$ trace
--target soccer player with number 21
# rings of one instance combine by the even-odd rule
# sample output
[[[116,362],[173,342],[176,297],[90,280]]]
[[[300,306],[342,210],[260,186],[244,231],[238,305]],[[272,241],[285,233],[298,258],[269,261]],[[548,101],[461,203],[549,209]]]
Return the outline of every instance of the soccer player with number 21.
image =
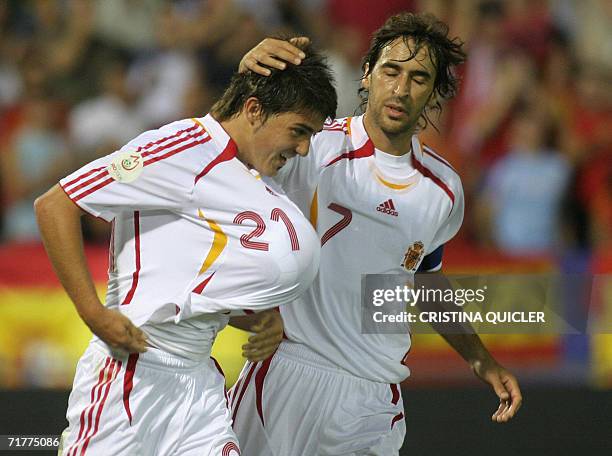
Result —
[[[80,315],[95,335],[78,364],[67,412],[69,426],[62,436],[61,455],[189,455],[234,456],[240,454],[226,401],[223,376],[209,354],[216,335],[228,322],[232,312],[267,310],[293,300],[311,284],[318,267],[320,243],[308,220],[283,193],[260,178],[275,175],[294,155],[307,155],[312,135],[321,129],[326,118],[335,115],[336,95],[328,68],[320,55],[306,48],[301,64],[265,77],[254,73],[236,74],[221,99],[205,117],[182,120],[142,134],[116,152],[88,164],[65,178],[34,203],[44,244],[56,272]],[[105,307],[98,298],[83,252],[80,218],[85,212],[112,223],[108,288]],[[272,310],[259,320],[254,318],[262,336],[246,348],[255,361],[271,350],[267,330],[282,332],[279,313]]]

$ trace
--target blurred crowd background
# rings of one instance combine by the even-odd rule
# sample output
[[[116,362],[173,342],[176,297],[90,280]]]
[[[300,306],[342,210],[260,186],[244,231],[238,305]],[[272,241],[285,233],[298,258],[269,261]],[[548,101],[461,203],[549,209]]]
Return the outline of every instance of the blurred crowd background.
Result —
[[[442,115],[422,135],[426,143],[450,161],[462,176],[467,202],[465,223],[453,248],[460,252],[492,252],[501,259],[545,259],[549,264],[591,264],[591,258],[612,257],[612,3],[608,0],[377,0],[0,0],[0,247],[39,243],[32,206],[34,199],[68,173],[87,162],[111,152],[141,132],[181,118],[204,115],[221,92],[244,53],[268,35],[308,36],[325,51],[334,70],[339,97],[339,116],[358,114],[361,61],[372,33],[391,14],[402,11],[429,11],[448,23],[452,34],[464,40],[468,62],[458,70],[463,80],[457,98],[444,105]],[[86,242],[103,246],[108,242],[108,226],[90,219],[86,220]],[[45,360],[39,353],[39,345],[32,356]]]
[[[565,249],[611,249],[612,240],[612,3],[605,0],[514,0],[496,1],[392,0],[372,2],[364,0],[3,0],[0,4],[0,85],[1,233],[3,242],[36,240],[38,235],[32,209],[33,199],[70,171],[119,147],[141,132],[180,118],[204,115],[223,89],[243,54],[267,35],[305,35],[326,50],[336,74],[340,116],[353,115],[359,103],[357,95],[363,57],[372,32],[391,14],[403,10],[432,12],[450,25],[451,33],[463,39],[470,58],[460,70],[463,81],[457,98],[445,106],[436,126],[425,133],[426,142],[447,158],[461,172],[469,204],[462,240],[517,255],[545,254]],[[104,242],[107,229],[100,226],[88,233],[91,240]]]

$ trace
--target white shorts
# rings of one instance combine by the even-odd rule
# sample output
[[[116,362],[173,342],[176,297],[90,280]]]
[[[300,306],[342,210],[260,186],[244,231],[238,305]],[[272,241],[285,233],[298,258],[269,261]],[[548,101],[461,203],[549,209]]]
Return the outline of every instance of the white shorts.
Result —
[[[106,456],[110,455],[149,456],[168,456],[172,455],[191,456],[236,456],[240,454],[235,435],[232,430],[224,384],[225,380],[213,359],[197,362],[180,358],[152,348],[145,353],[126,356],[111,354],[103,343],[93,340],[79,361],[67,410],[68,427],[64,432],[58,454],[62,456]]]
[[[303,345],[284,341],[274,356],[263,362],[246,364],[239,379],[229,394],[235,431],[245,456],[323,456],[356,455],[389,456],[398,455],[405,435],[405,425],[401,395],[399,386],[369,381],[349,374],[339,369]]]

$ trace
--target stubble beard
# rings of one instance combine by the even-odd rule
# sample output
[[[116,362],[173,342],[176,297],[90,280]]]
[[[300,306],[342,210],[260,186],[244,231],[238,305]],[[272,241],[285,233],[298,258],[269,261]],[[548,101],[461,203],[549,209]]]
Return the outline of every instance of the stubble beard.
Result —
[[[395,137],[404,135],[408,134],[412,135],[414,132],[418,118],[414,120],[410,119],[404,122],[398,121],[394,121],[386,118],[381,110],[373,116],[374,120],[379,127],[381,131],[390,137]]]

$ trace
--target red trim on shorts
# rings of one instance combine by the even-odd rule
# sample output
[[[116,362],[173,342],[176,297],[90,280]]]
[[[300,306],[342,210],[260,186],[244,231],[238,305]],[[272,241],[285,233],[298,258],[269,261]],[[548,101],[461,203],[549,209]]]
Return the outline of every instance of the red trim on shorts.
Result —
[[[253,373],[258,363],[253,363],[249,371],[246,376],[245,381],[238,397],[236,404],[233,408],[232,420],[235,424],[237,414],[241,401],[250,382]],[[239,393],[237,390],[235,394]]]
[[[130,407],[129,399],[133,388],[133,379],[137,362],[139,357],[139,353],[133,353],[129,355],[127,363],[126,370],[124,375],[123,402],[125,410],[129,419],[130,425],[132,424],[132,415]]]
[[[230,138],[224,150],[213,160],[204,168],[202,172],[196,176],[194,184],[198,182],[198,180],[202,178],[216,166],[221,163],[232,159],[236,157],[237,151],[237,146],[235,142]]]
[[[82,410],[80,421],[80,428],[78,436],[75,442],[70,448],[67,454],[69,456],[76,456],[79,447],[83,441],[85,445],[81,450],[81,455],[83,455],[87,445],[92,436],[97,432],[99,416],[107,396],[110,385],[116,376],[116,373],[114,369],[117,362],[114,358],[107,357],[104,367],[100,371],[98,381],[91,391],[91,395],[90,404]],[[94,433],[89,436],[93,423],[93,416],[94,410],[99,403],[100,405],[96,414],[96,421]],[[102,391],[106,386],[106,390],[102,398]],[[87,414],[87,425],[85,428],[85,417]],[[119,360],[119,368],[121,363]]]
[[[432,171],[427,168],[415,158],[414,153],[412,155],[412,163],[414,167],[426,177],[430,178],[437,185],[448,195],[451,200],[453,207],[455,202],[455,195],[445,183],[437,176],[432,173]]]
[[[114,367],[115,366],[111,367],[111,376],[110,380],[106,384],[104,395],[101,403],[96,414],[94,430],[92,434],[88,436],[84,442],[83,446],[81,450],[81,456],[84,456],[90,441],[97,433],[99,428],[100,418],[103,408],[109,393],[112,382],[116,379],[118,373],[121,368],[122,362],[120,361],[113,360],[113,364],[116,361],[116,365],[117,369],[115,371]]]
[[[95,401],[94,400],[95,392],[100,386],[102,384],[105,377],[105,373],[106,369],[110,363],[111,359],[110,357],[107,357],[104,365],[100,371],[97,383],[92,387],[90,400],[90,404],[83,409],[80,416],[80,422],[79,433],[77,438],[74,443],[70,448],[68,452],[68,456],[72,456],[74,453],[75,446],[81,439],[85,426],[85,416],[89,409],[93,407],[97,401],[97,397]]]
[[[243,377],[239,377],[235,384],[234,385],[230,390],[229,395],[230,393],[230,407],[232,407],[235,401],[243,381],[244,379],[244,375]]]
[[[397,405],[398,401],[399,403],[400,396],[400,392],[399,388],[397,384],[390,384],[390,386],[392,393],[392,399],[391,401],[393,405]]]
[[[230,452],[234,451],[236,452],[238,456],[241,454],[239,449],[235,442],[227,442],[224,446],[222,450],[221,456],[231,456]]]
[[[344,153],[336,157],[329,162],[325,167],[328,167],[343,159],[353,160],[359,158],[365,158],[374,155],[374,146],[370,138],[368,138],[364,145],[357,149],[349,152]]]
[[[131,287],[129,291],[121,305],[126,305],[130,304],[132,300],[138,285],[140,269],[141,269],[140,242],[140,211],[134,211],[134,225],[135,247],[135,270],[133,274],[132,283]]]
[[[264,361],[263,361],[262,365],[258,371],[255,378],[256,396],[256,405],[257,411],[263,425],[264,425],[263,410],[263,389],[265,378],[267,374],[273,355],[272,355]]]
[[[404,418],[404,416],[403,412],[401,412],[395,416],[392,420],[391,425],[391,429],[392,429],[395,423],[400,420]]]

